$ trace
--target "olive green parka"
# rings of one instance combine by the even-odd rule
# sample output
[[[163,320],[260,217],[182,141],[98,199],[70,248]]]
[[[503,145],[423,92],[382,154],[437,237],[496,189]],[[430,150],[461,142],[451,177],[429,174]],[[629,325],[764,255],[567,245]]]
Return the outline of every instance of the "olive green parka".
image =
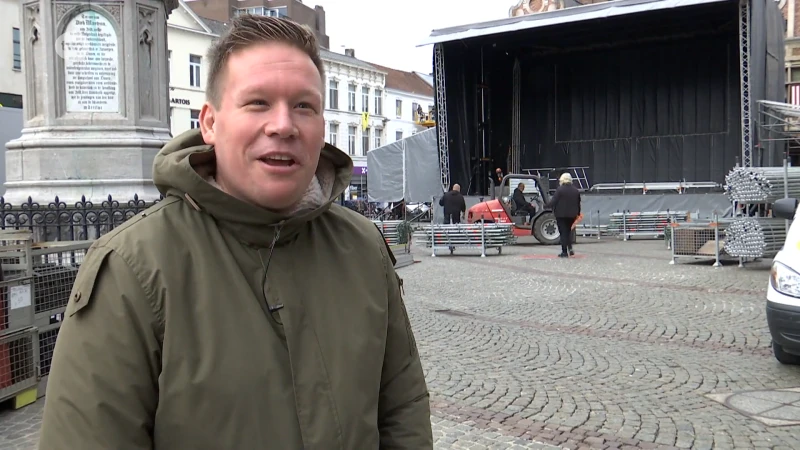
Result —
[[[305,450],[432,449],[429,396],[391,254],[378,230],[369,220],[334,203],[347,186],[353,169],[349,156],[329,145],[323,149],[317,174],[297,212],[279,215],[243,202],[224,193],[213,184],[215,161],[213,148],[204,144],[197,129],[174,138],[154,159],[154,180],[165,199],[97,240],[80,268],[55,348],[46,395],[40,450]]]

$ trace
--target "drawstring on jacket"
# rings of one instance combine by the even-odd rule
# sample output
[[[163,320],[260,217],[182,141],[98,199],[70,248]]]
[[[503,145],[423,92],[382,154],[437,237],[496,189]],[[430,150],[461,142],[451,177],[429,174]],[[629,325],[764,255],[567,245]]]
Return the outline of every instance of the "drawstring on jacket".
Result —
[[[283,308],[285,306],[281,303],[272,306],[269,302],[267,292],[267,275],[274,248],[278,241],[283,224],[284,223],[279,223],[276,227],[275,234],[269,248],[269,254],[268,252],[266,263],[261,255],[261,251],[259,249],[259,258],[261,262],[264,273],[262,285],[262,291],[265,303],[270,313],[273,313]]]

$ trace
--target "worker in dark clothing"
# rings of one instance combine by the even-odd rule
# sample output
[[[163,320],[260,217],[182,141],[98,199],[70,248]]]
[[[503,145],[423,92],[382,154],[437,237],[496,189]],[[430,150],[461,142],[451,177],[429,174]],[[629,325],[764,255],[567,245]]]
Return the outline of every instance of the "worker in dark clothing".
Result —
[[[562,251],[559,257],[566,257],[573,256],[574,252],[572,248],[572,226],[581,212],[581,196],[579,190],[573,185],[570,173],[563,173],[559,179],[559,185],[548,206],[551,208],[556,219],[559,232]]]
[[[498,167],[495,172],[495,176],[494,180],[495,184],[499,186],[502,182],[504,175],[502,169]]]
[[[444,224],[459,224],[461,215],[466,212],[466,207],[465,200],[460,191],[460,184],[454,184],[451,190],[443,195],[438,204],[443,207],[444,213]]]
[[[525,224],[527,225],[531,223],[538,209],[531,203],[526,200],[524,195],[525,183],[519,183],[517,187],[514,191],[512,195],[512,199],[515,205],[516,210],[519,210],[527,212],[526,220]]]

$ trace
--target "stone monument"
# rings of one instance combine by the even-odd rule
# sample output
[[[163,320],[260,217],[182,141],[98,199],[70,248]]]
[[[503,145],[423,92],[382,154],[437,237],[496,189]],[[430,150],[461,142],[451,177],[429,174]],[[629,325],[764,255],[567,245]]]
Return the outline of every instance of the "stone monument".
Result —
[[[167,35],[167,17],[178,5],[178,0],[96,0],[74,1],[46,0],[22,1],[21,16],[25,76],[27,86],[24,105],[25,124],[20,138],[6,143],[6,188],[5,201],[17,205],[29,199],[47,204],[56,197],[70,205],[83,197],[94,202],[102,201],[109,196],[125,202],[136,194],[145,201],[157,199],[159,195],[152,181],[152,163],[157,152],[171,137],[169,129],[169,85]]]

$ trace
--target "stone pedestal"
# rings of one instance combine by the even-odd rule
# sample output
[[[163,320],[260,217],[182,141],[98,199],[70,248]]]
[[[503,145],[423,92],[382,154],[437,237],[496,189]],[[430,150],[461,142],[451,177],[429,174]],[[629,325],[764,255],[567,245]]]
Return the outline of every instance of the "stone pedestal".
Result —
[[[167,38],[167,15],[177,7],[177,0],[112,0],[72,1],[42,0],[30,2],[22,1],[21,17],[27,89],[24,104],[25,126],[19,139],[6,143],[6,203],[19,204],[32,197],[34,201],[51,202],[56,195],[67,204],[80,200],[83,195],[90,201],[101,201],[109,196],[124,202],[135,194],[145,201],[156,199],[159,195],[152,182],[152,162],[157,152],[171,137],[169,129],[169,84]]]

